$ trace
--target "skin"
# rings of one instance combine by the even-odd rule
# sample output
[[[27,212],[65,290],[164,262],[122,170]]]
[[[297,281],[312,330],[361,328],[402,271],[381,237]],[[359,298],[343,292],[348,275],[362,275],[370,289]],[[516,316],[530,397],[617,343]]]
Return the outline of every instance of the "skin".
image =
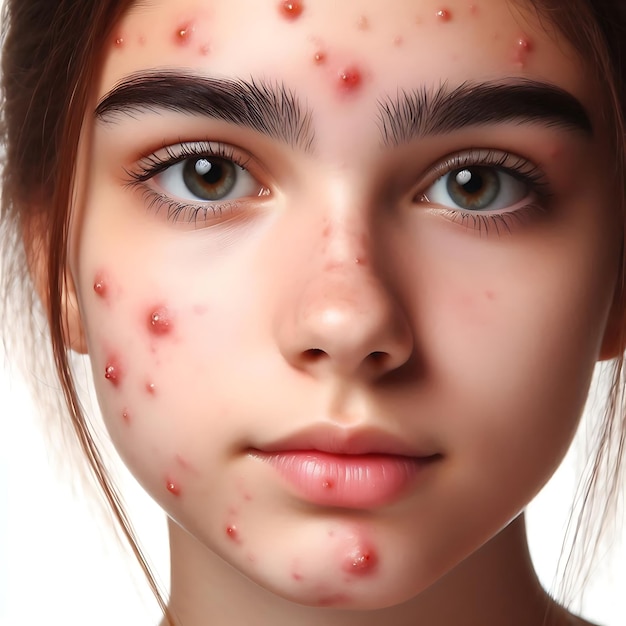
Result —
[[[123,78],[142,69],[177,68],[203,76],[262,79],[287,85],[310,110],[315,139],[307,151],[220,121],[174,112],[139,112],[103,125],[87,114],[78,177],[79,198],[72,218],[71,270],[78,310],[69,312],[70,329],[90,355],[100,406],[118,451],[137,478],[170,516],[172,563],[172,609],[185,626],[243,623],[473,626],[542,624],[549,601],[535,579],[527,552],[522,511],[558,466],[574,435],[595,361],[614,349],[604,332],[611,312],[620,248],[618,218],[612,210],[609,155],[595,86],[567,43],[544,33],[532,16],[498,0],[438,3],[416,0],[306,3],[300,15],[287,15],[272,2],[179,0],[142,3],[125,15],[109,44],[93,107]],[[322,423],[342,431],[377,428],[416,449],[441,456],[401,498],[364,510],[311,504],[286,487],[274,468],[248,452]],[[594,136],[539,124],[498,123],[422,138],[392,149],[381,144],[377,103],[397,91],[513,76],[543,80],[567,90],[582,102],[594,126]],[[129,187],[127,171],[136,172],[142,157],[183,142],[223,142],[244,155],[255,183],[218,218],[168,221],[167,209],[147,208],[146,189],[174,195],[163,176]],[[540,210],[525,210],[523,197],[507,228],[476,228],[455,209],[430,200],[437,164],[472,147],[513,154],[540,169],[552,192]],[[552,624],[579,624],[558,609],[550,618]]]

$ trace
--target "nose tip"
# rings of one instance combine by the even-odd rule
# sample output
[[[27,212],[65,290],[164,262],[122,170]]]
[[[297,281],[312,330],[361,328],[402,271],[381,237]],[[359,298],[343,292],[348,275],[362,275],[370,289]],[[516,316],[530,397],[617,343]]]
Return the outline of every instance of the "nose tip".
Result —
[[[342,271],[335,271],[330,279],[322,277],[310,283],[298,296],[288,320],[282,320],[280,343],[283,355],[292,366],[316,376],[327,376],[377,378],[400,367],[409,360],[414,348],[413,336],[404,311],[397,299],[365,267],[350,270],[350,281]]]

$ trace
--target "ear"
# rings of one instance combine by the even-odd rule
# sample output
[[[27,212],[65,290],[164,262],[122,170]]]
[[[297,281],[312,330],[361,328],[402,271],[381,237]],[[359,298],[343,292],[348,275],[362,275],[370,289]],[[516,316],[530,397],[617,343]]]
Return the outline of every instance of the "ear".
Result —
[[[50,256],[48,252],[49,245],[43,229],[45,220],[41,217],[34,217],[23,227],[22,232],[29,272],[35,289],[49,318],[50,315],[50,301],[52,296],[49,276],[49,270]],[[63,268],[62,291],[60,295],[61,311],[61,326],[66,347],[80,354],[86,354],[88,350],[74,282],[67,266]]]
[[[609,315],[598,359],[599,361],[610,360],[622,356],[626,348],[626,289],[621,278],[620,283],[616,286],[614,298]]]

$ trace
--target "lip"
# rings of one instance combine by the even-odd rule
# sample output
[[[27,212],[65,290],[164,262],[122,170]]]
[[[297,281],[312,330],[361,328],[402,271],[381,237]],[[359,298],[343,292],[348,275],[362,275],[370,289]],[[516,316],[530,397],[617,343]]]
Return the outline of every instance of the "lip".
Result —
[[[296,497],[315,505],[355,509],[371,509],[393,503],[416,487],[426,473],[427,468],[443,456],[427,450],[413,450],[404,442],[384,432],[376,430],[348,432],[332,428],[315,428],[251,451],[250,455],[268,464],[275,469]]]

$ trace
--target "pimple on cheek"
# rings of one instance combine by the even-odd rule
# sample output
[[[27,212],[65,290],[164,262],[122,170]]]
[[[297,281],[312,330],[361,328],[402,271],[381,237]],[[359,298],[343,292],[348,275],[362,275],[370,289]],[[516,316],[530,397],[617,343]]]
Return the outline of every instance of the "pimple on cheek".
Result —
[[[228,539],[232,542],[236,544],[241,544],[241,540],[237,526],[233,524],[228,524],[225,528],[225,534]]]
[[[128,409],[124,409],[122,412],[122,419],[125,424],[130,425],[132,419],[130,411]]]
[[[173,316],[170,310],[164,306],[151,307],[147,316],[147,328],[150,333],[155,336],[162,337],[171,334],[174,328],[173,320]]]
[[[358,89],[361,85],[363,81],[363,76],[361,70],[354,66],[349,66],[339,71],[338,77],[340,90],[347,92],[352,92]]]
[[[452,17],[451,11],[445,8],[441,8],[443,9],[438,10],[436,14],[436,16],[440,22],[447,22],[451,21]]]
[[[123,378],[123,371],[118,359],[116,356],[110,356],[106,363],[104,370],[104,376],[107,381],[114,387],[118,387],[121,383]]]
[[[181,494],[181,489],[179,484],[170,477],[166,477],[165,482],[165,486],[167,491],[174,496],[179,497]]]
[[[150,381],[147,381],[145,385],[145,390],[148,394],[148,395],[152,396],[156,395],[157,389],[156,384]]]
[[[93,288],[94,292],[99,298],[106,299],[109,293],[109,291],[106,277],[103,273],[99,272],[95,276],[93,284]]]

